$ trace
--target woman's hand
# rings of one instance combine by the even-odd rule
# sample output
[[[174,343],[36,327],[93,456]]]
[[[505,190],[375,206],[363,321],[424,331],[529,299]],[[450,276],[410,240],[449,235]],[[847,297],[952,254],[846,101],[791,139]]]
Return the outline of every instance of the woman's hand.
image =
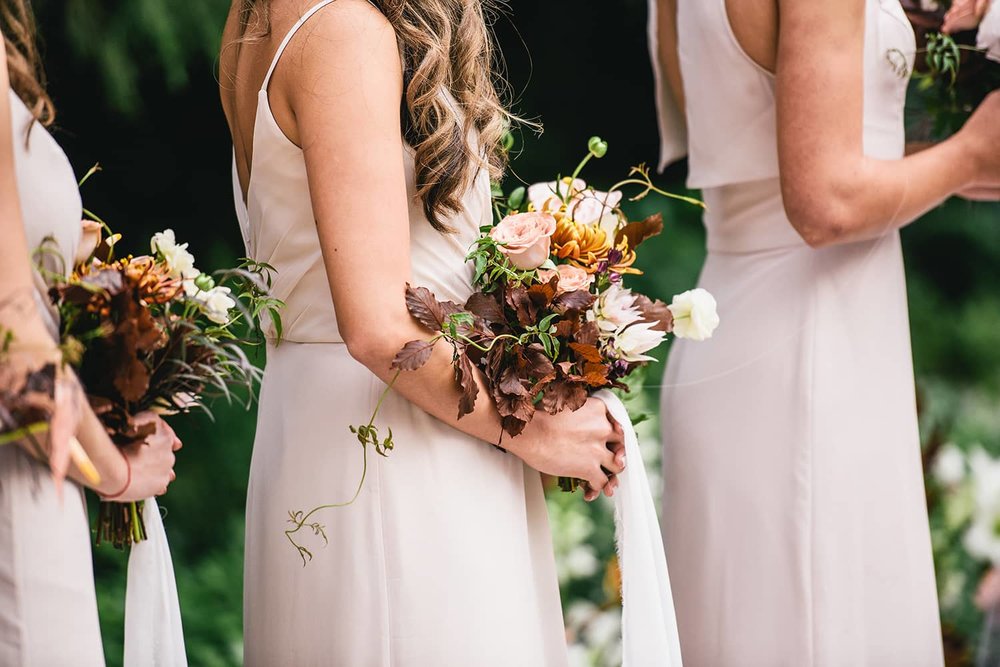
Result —
[[[964,142],[967,151],[974,164],[975,183],[959,192],[960,196],[979,201],[1000,201],[1000,151],[996,150],[1000,143],[1000,91],[994,91],[982,102],[957,135],[958,139]]]
[[[581,479],[587,483],[586,500],[594,500],[603,490],[611,497],[618,482],[612,477],[622,472],[625,466],[622,428],[609,417],[604,402],[591,397],[585,405],[575,412],[565,411],[554,416],[539,412],[520,436],[509,441],[508,449],[533,468],[549,475]]]
[[[122,448],[122,453],[129,465],[131,479],[123,493],[112,498],[117,502],[131,502],[165,494],[168,486],[176,477],[173,469],[175,462],[175,452],[181,448],[182,444],[170,426],[159,416],[151,412],[144,412],[136,416],[134,420],[138,425],[155,424],[155,431],[144,439]]]
[[[978,27],[990,6],[991,0],[955,0],[944,17],[941,31],[947,34],[952,34],[965,31],[972,30]]]

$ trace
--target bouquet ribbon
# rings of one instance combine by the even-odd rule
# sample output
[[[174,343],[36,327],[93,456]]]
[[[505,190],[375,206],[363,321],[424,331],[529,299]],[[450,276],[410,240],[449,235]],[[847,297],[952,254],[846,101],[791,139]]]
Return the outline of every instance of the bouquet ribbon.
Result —
[[[187,662],[177,590],[172,561],[165,531],[158,506],[154,498],[144,501],[143,508],[147,539],[132,545],[128,565],[125,612],[124,667],[187,667]]]
[[[609,391],[603,390],[594,395],[606,404],[609,413],[621,426],[624,433],[627,468],[619,476],[619,486],[614,496],[617,552],[621,574],[623,667],[634,667],[653,664],[663,667],[680,667],[682,663],[677,626],[663,542],[646,472],[643,464],[636,433],[626,410],[620,399]]]

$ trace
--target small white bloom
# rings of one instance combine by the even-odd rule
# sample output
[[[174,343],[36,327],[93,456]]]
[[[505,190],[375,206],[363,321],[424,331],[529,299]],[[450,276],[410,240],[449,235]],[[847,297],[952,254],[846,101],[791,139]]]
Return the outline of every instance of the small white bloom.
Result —
[[[964,544],[968,552],[975,558],[989,561],[995,565],[1000,564],[1000,461],[994,459],[980,449],[975,449],[969,459],[969,463],[973,488],[974,506],[972,523],[965,535]]]
[[[173,278],[192,279],[198,276],[200,272],[194,267],[194,258],[187,250],[188,244],[178,244],[173,230],[168,229],[153,235],[150,245],[153,254],[160,254],[167,265]]]
[[[595,554],[593,548],[589,545],[581,544],[572,549],[564,558],[564,563],[565,573],[569,580],[589,577],[596,573],[600,567],[600,563]]]
[[[640,311],[635,306],[635,298],[630,289],[621,287],[620,284],[613,284],[600,295],[593,308],[593,319],[597,321],[599,328],[606,334],[610,334],[639,321],[642,316]]]
[[[237,305],[230,295],[230,288],[222,286],[217,286],[205,292],[202,292],[196,297],[199,301],[206,316],[212,321],[220,325],[224,325],[230,323],[230,311]]]
[[[965,458],[960,449],[953,444],[947,444],[939,451],[932,468],[932,473],[935,479],[944,486],[954,486],[960,483],[965,477],[966,471]]]
[[[195,298],[201,290],[198,288],[193,279],[186,279],[182,281],[182,285],[185,295],[189,298]]]
[[[698,341],[704,341],[711,337],[720,323],[715,299],[706,289],[698,288],[675,296],[669,308],[674,318],[674,333],[677,337]]]
[[[645,361],[653,361],[656,359],[645,354],[662,343],[666,336],[665,332],[654,329],[657,324],[649,322],[641,322],[629,326],[617,332],[612,340],[612,346],[616,356],[622,360],[633,363]]]

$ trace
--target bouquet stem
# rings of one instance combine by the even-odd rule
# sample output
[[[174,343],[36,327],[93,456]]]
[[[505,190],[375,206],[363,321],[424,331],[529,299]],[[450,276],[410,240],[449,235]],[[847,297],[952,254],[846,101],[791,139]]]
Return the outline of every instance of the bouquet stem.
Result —
[[[122,549],[147,539],[146,530],[142,516],[143,502],[120,503],[110,502],[101,502],[97,530],[97,546],[105,542],[110,542],[116,549]]]
[[[560,477],[558,479],[558,486],[563,492],[574,493],[583,485],[584,481],[578,478]]]

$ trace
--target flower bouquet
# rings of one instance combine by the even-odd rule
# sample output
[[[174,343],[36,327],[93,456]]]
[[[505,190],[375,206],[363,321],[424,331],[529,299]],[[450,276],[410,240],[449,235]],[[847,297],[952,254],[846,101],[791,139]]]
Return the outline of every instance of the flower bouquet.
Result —
[[[483,373],[489,397],[499,412],[504,433],[517,437],[540,410],[550,414],[579,409],[595,391],[612,388],[627,391],[629,375],[652,359],[648,354],[671,334],[700,341],[709,338],[719,323],[714,298],[701,288],[674,297],[671,306],[630,290],[624,284],[627,276],[641,273],[634,266],[639,245],[663,231],[662,215],[657,214],[641,221],[631,221],[621,208],[624,187],[640,187],[633,202],[653,192],[701,206],[702,202],[655,188],[645,167],[634,167],[628,177],[604,192],[589,187],[579,176],[588,161],[605,155],[608,145],[597,137],[590,139],[587,154],[570,177],[515,190],[508,196],[494,191],[496,224],[483,227],[467,258],[474,266],[474,292],[464,305],[438,299],[427,288],[407,286],[405,299],[410,314],[434,335],[428,339],[408,342],[391,363],[397,374],[422,368],[437,344],[451,345],[456,382],[461,386],[458,419],[472,412],[480,396],[474,369]],[[365,425],[351,427],[367,455],[369,447],[384,457],[394,446],[391,428],[383,439],[375,423],[379,406]],[[290,527],[285,533],[306,562],[312,555],[293,538],[304,527],[322,536],[322,527],[311,519],[317,510],[343,505],[328,505],[307,512],[290,511]],[[580,487],[580,480],[561,478],[558,485],[567,492]]]
[[[264,312],[277,321],[281,303],[268,296],[270,266],[245,261],[237,268],[221,272],[214,278],[197,270],[186,244],[179,244],[170,229],[152,236],[149,255],[116,257],[121,238],[96,219],[83,222],[85,243],[68,278],[50,273],[50,297],[60,316],[60,336],[65,360],[77,371],[89,401],[114,442],[123,446],[150,434],[132,418],[142,411],[153,410],[167,415],[199,408],[212,415],[205,402],[218,395],[233,400],[235,390],[245,391],[248,405],[261,372],[248,358],[242,348]],[[106,502],[101,505],[97,534],[98,544],[105,539],[120,548],[146,538],[141,503],[122,504]]]

